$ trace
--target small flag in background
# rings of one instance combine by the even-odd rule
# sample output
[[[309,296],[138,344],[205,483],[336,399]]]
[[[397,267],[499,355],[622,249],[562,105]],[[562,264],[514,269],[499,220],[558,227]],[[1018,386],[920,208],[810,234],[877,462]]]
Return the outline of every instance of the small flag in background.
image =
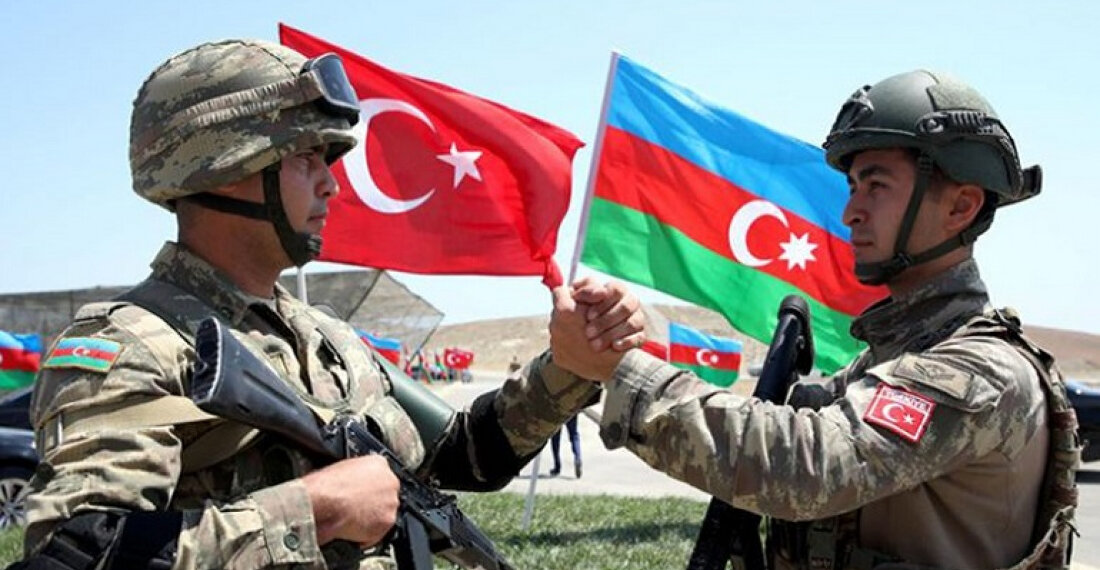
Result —
[[[673,365],[693,371],[697,376],[706,381],[719,386],[729,386],[737,379],[741,360],[742,344],[737,340],[709,335],[687,326],[670,322],[669,327],[669,361]]]
[[[662,360],[669,361],[669,347],[665,344],[659,341],[651,339],[647,339],[640,348],[642,350]]]
[[[42,346],[40,337],[36,334],[16,334],[0,330],[0,389],[7,390],[23,387],[33,383],[34,377],[40,366]]]
[[[468,369],[472,363],[474,356],[474,352],[456,348],[445,348],[443,360],[446,367],[454,369]]]
[[[373,348],[379,355],[396,364],[400,363],[402,348],[402,344],[400,339],[382,337],[373,335],[364,331],[357,331],[362,341]]]
[[[811,308],[817,367],[831,373],[851,360],[863,346],[848,334],[851,320],[868,305],[886,295],[886,289],[863,286],[855,278],[849,231],[840,218],[849,192],[844,176],[827,166],[822,149],[774,131],[711,102],[616,53],[604,105],[587,202],[581,263],[722,313],[733,327],[762,342],[770,342],[777,320],[777,308],[786,294],[804,295]]]

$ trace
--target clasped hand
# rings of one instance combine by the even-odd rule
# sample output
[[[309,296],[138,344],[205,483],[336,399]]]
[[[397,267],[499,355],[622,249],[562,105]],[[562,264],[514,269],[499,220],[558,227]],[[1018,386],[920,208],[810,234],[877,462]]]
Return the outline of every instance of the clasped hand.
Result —
[[[555,364],[586,379],[603,382],[610,379],[626,351],[641,347],[645,340],[644,319],[639,300],[621,283],[613,281],[602,285],[587,277],[577,281],[570,287],[560,287],[554,290],[554,308],[549,326],[550,342]]]

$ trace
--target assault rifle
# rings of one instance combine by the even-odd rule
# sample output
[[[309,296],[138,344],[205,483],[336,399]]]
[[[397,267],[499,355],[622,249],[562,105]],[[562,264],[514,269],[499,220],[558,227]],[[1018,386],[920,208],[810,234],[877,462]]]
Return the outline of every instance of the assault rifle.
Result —
[[[417,479],[371,431],[366,418],[342,413],[324,426],[313,412],[270,366],[255,356],[216,319],[208,318],[199,325],[195,343],[198,361],[194,369],[190,398],[203,410],[211,414],[285,437],[311,451],[335,461],[370,454],[383,455],[400,481],[400,509],[394,529],[387,537],[400,570],[421,570],[433,568],[432,555],[439,556],[463,568],[490,570],[513,570],[482,531],[458,509],[454,495],[445,494]]]
[[[688,570],[725,570],[727,562],[734,562],[734,567],[750,570],[765,570],[767,565],[759,533],[761,515],[734,507],[716,497],[710,502],[688,565]],[[799,374],[808,374],[812,368],[814,353],[808,304],[801,296],[789,295],[782,300],[778,313],[778,323],[753,395],[759,399],[777,404],[784,404],[791,384],[798,380]],[[733,560],[734,555],[740,558],[741,564]]]

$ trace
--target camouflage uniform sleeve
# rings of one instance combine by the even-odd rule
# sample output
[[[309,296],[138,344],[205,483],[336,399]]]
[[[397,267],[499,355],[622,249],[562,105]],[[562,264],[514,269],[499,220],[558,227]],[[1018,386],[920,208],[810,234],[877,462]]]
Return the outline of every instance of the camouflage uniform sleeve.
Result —
[[[517,374],[509,378],[493,396],[495,412],[512,448],[520,455],[530,455],[540,450],[551,436],[558,431],[565,422],[574,416],[583,408],[594,403],[600,392],[598,384],[578,377],[553,363],[551,353],[547,351],[532,361]]]
[[[1014,457],[1042,424],[1043,396],[1036,395],[1037,375],[1016,351],[998,339],[968,339],[943,343],[927,353],[911,355],[873,367],[865,377],[849,384],[846,395],[817,411],[774,405],[751,398],[743,398],[702,382],[692,375],[636,350],[627,355],[608,384],[601,435],[609,449],[625,445],[651,466],[742,508],[791,520],[817,519],[843,513],[937,477],[992,451]],[[880,386],[904,390],[934,403],[924,432],[914,442],[865,418]]]
[[[27,553],[39,550],[59,522],[88,511],[145,511],[169,509],[181,470],[181,441],[178,427],[170,425],[135,429],[96,428],[67,432],[60,442],[56,441],[57,419],[88,417],[182,392],[181,374],[188,361],[181,338],[168,338],[163,325],[144,328],[140,318],[120,325],[118,312],[107,318],[75,324],[61,338],[90,338],[118,345],[119,351],[107,370],[99,371],[69,367],[44,367],[36,382],[31,411],[42,461],[32,483],[32,493],[28,498],[28,523],[25,540]],[[183,528],[179,538],[179,568],[263,568],[295,562],[306,568],[325,568],[318,545],[310,503],[299,480],[258,491],[229,504],[208,501],[201,510],[184,511]]]
[[[447,439],[428,465],[431,476],[446,488],[480,491],[495,490],[506,485],[560,427],[567,420],[598,398],[599,388],[597,384],[579,378],[553,364],[551,354],[547,351],[505,381],[501,387],[480,396],[467,409],[460,413]]]

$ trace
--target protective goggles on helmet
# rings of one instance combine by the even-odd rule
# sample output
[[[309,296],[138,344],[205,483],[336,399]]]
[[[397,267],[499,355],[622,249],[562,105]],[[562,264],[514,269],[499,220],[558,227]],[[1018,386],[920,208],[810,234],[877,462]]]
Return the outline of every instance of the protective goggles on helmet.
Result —
[[[358,98],[347,76],[341,61],[335,53],[328,53],[309,60],[304,65],[301,72],[302,77],[311,76],[319,95],[313,102],[321,111],[329,115],[347,119],[352,126],[358,122],[360,110]]]
[[[297,77],[221,95],[197,103],[172,115],[168,120],[152,125],[138,136],[135,142],[144,157],[153,156],[164,147],[194,131],[239,119],[312,104],[325,115],[346,120],[353,127],[359,120],[358,99],[337,54],[329,53],[307,61]]]

